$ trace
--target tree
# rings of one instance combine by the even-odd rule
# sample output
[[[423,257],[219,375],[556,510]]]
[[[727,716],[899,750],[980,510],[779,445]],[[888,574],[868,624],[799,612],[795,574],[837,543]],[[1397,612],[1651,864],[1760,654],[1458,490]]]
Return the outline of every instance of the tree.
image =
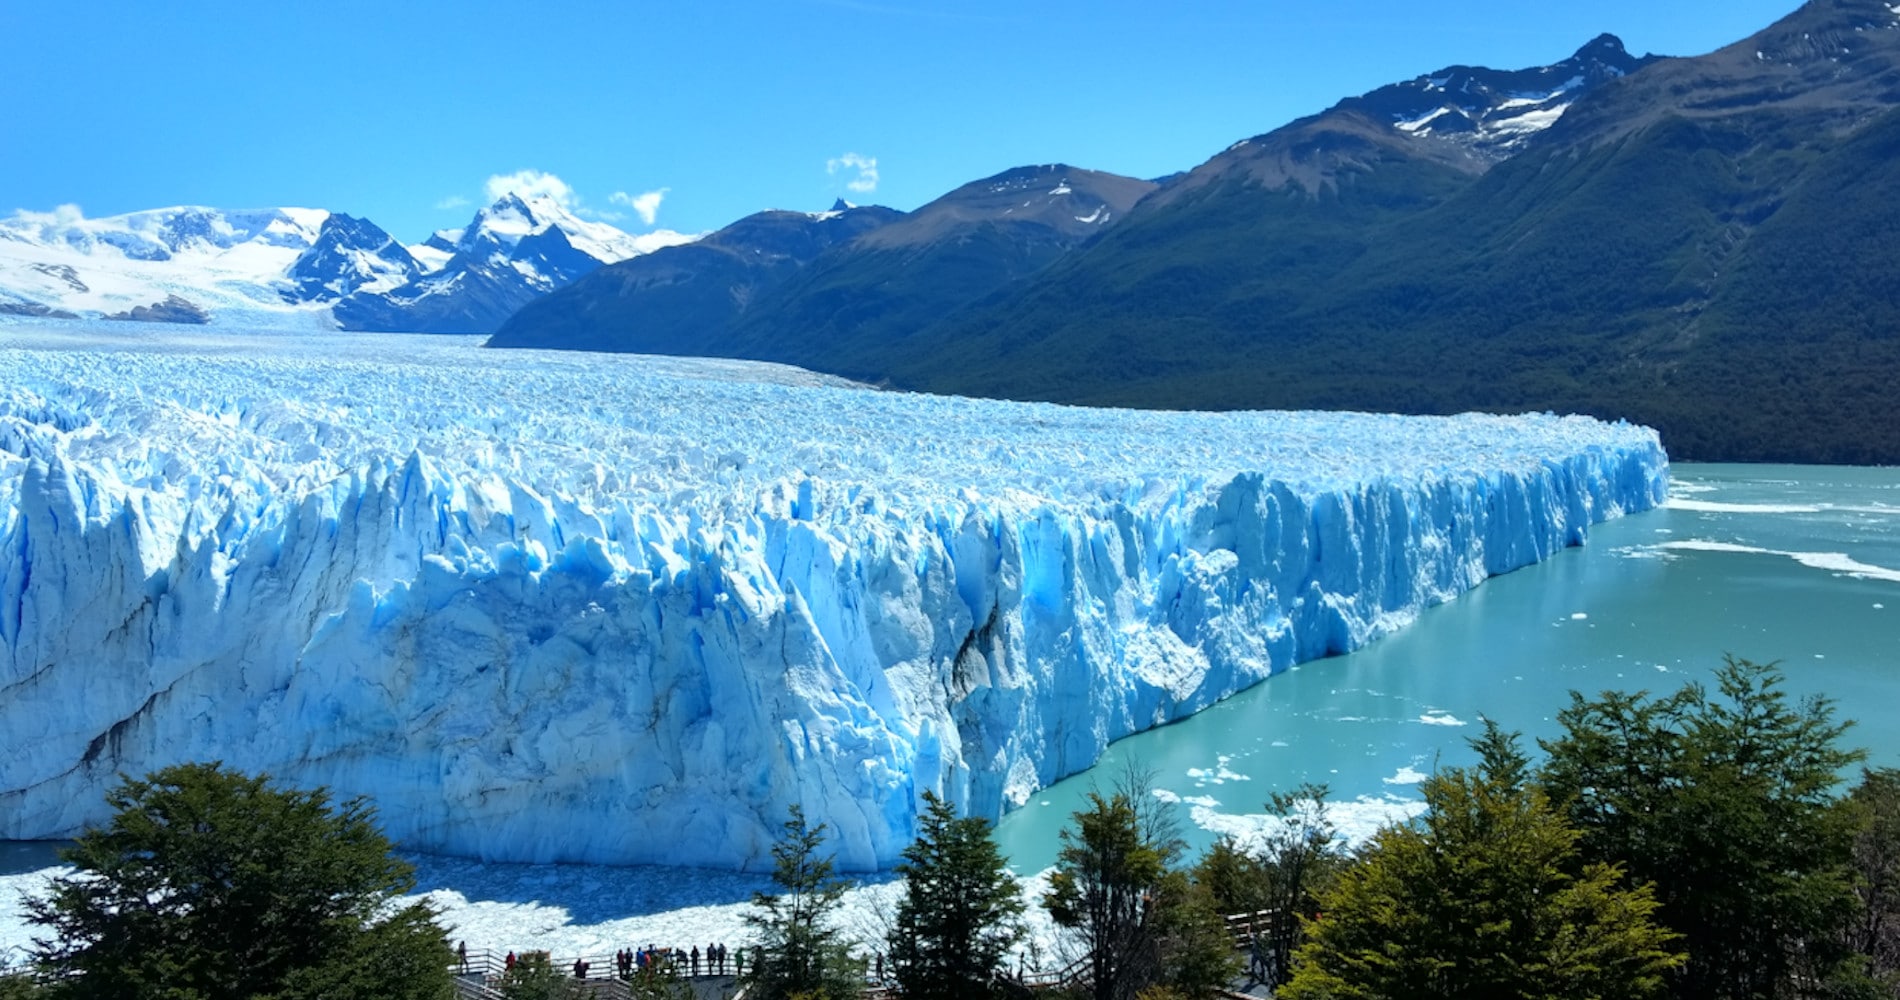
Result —
[[[1278,987],[1290,979],[1292,956],[1300,940],[1300,920],[1318,913],[1317,893],[1338,871],[1340,856],[1334,828],[1325,813],[1326,785],[1308,783],[1290,792],[1273,792],[1267,804],[1268,813],[1280,819],[1277,829],[1268,836],[1263,857],[1266,908],[1276,912],[1263,941],[1269,968],[1268,985]]]
[[[1592,702],[1573,692],[1571,705],[1559,715],[1564,735],[1543,745],[1549,757],[1539,777],[1551,797],[1582,832],[1581,851],[1586,860],[1622,864],[1632,879],[1654,884],[1662,923],[1681,933],[1689,959],[1675,976],[1674,993],[1685,998],[1775,997],[1792,995],[1800,981],[1826,979],[1846,956],[1841,935],[1855,908],[1848,865],[1853,839],[1853,811],[1835,795],[1842,771],[1864,755],[1837,745],[1849,725],[1834,721],[1832,703],[1819,697],[1792,704],[1774,667],[1728,657],[1716,672],[1718,697],[1694,683],[1663,699],[1608,691]]]
[[[395,900],[414,887],[412,867],[395,856],[373,822],[373,811],[363,798],[332,808],[327,792],[290,790],[210,763],[169,767],[140,780],[127,778],[106,797],[115,814],[105,828],[88,830],[63,856],[77,871],[55,879],[46,898],[28,901],[29,920],[54,932],[36,943],[36,960],[65,996],[92,998],[350,997],[441,998],[451,995],[449,949],[429,907],[420,903],[397,907]]]
[[[681,974],[676,964],[671,962],[658,962],[634,971],[627,983],[629,994],[636,1000],[694,1000],[696,995],[692,986]]]
[[[508,1000],[572,1000],[592,994],[570,973],[555,969],[547,951],[529,951],[521,954],[513,965],[507,970],[499,984],[498,992]]]
[[[1682,959],[1671,947],[1672,935],[1651,919],[1657,905],[1647,888],[1623,889],[1621,874],[1613,864],[1577,864],[1578,835],[1538,790],[1515,784],[1507,772],[1455,769],[1434,775],[1421,786],[1428,810],[1418,823],[1384,829],[1320,898],[1322,915],[1310,921],[1289,982],[1277,995],[1296,1000],[1401,1000],[1418,997],[1505,998],[1646,998],[1661,993],[1664,974]]]
[[[1236,837],[1227,834],[1213,843],[1198,859],[1192,873],[1193,880],[1208,891],[1218,909],[1225,914],[1250,913],[1268,909],[1270,894],[1265,866],[1259,857],[1245,849]]]
[[[0,965],[0,1000],[39,1000],[47,995],[47,990],[29,974]]]
[[[1236,963],[1210,892],[1196,888],[1186,874],[1171,870],[1185,848],[1168,817],[1158,810],[1151,790],[1152,774],[1132,768],[1125,771],[1112,794],[1089,793],[1087,808],[1072,815],[1074,828],[1061,831],[1062,844],[1043,904],[1057,924],[1078,931],[1089,956],[1093,995],[1099,1000],[1129,1000],[1149,987],[1165,985],[1194,996],[1232,976]]]
[[[1326,815],[1325,800],[1330,790],[1323,784],[1304,783],[1290,792],[1272,793],[1265,809],[1277,820],[1255,853],[1243,850],[1237,841],[1226,837],[1212,846],[1195,866],[1194,880],[1208,889],[1221,913],[1268,913],[1253,925],[1252,957],[1254,978],[1271,986],[1282,985],[1290,974],[1292,954],[1300,939],[1299,917],[1317,913],[1317,893],[1336,873],[1343,860],[1334,829]]]
[[[1167,870],[1167,858],[1163,848],[1144,839],[1139,829],[1136,810],[1124,792],[1107,795],[1091,790],[1087,808],[1072,815],[1074,828],[1060,831],[1061,848],[1043,904],[1058,925],[1079,931],[1089,955],[1095,1000],[1127,1000],[1158,977],[1159,958],[1154,929],[1154,890]]]
[[[1206,998],[1230,984],[1242,967],[1222,913],[1210,891],[1194,882],[1187,871],[1168,871],[1153,892],[1156,901],[1155,924],[1160,954],[1159,983],[1144,990],[1144,994],[1159,988],[1173,995],[1189,998]]]
[[[951,805],[926,790],[919,834],[896,869],[905,879],[905,893],[888,939],[897,980],[905,997],[920,1000],[949,1000],[990,995],[994,979],[1007,960],[1008,952],[1023,937],[1021,892],[993,840],[988,821],[980,817],[957,818]]]
[[[1858,815],[1852,851],[1853,887],[1859,904],[1856,915],[1846,929],[1845,947],[1858,954],[1866,956],[1868,971],[1875,976],[1894,977],[1900,973],[1900,769],[1884,768],[1863,771],[1862,781],[1852,790],[1849,800]]]
[[[787,891],[780,894],[755,893],[752,903],[755,910],[744,918],[758,933],[760,956],[747,975],[750,993],[766,1000],[781,1000],[797,995],[838,1000],[861,992],[863,963],[855,958],[828,921],[852,883],[835,877],[834,858],[818,854],[827,825],[808,826],[800,806],[794,805],[773,850],[775,862],[774,880]]]

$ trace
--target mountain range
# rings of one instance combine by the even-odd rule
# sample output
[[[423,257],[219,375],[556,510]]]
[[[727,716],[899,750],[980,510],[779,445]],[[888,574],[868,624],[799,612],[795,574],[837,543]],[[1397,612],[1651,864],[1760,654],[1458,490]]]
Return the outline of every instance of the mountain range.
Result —
[[[234,213],[182,208],[95,221],[40,214],[0,221],[0,312],[195,321],[261,317],[364,330],[493,332],[489,345],[735,357],[784,362],[898,388],[1083,404],[1185,409],[1315,408],[1426,413],[1555,409],[1655,425],[1676,459],[1900,463],[1900,286],[1891,276],[1900,222],[1900,7],[1883,0],[1812,0],[1753,37],[1701,57],[1635,56],[1606,34],[1553,65],[1511,70],[1457,65],[1382,87],[1219,151],[1193,169],[1151,180],[1057,164],[1019,167],[964,185],[911,212],[839,202],[826,212],[763,211],[698,239],[669,232],[632,237],[543,200],[503,197],[464,227],[406,247],[367,221],[313,209]]]
[[[49,317],[94,318],[393,331],[487,334],[523,305],[599,267],[693,238],[666,230],[634,237],[608,224],[579,218],[552,199],[505,194],[462,229],[438,232],[422,244],[407,246],[368,220],[320,209],[284,208],[241,212],[186,206],[89,219],[72,209],[0,218],[0,313]]]
[[[1108,233],[1134,210],[1151,211],[1228,177],[1325,185],[1338,167],[1384,143],[1419,150],[1453,174],[1478,174],[1548,126],[1583,92],[1654,61],[1631,57],[1614,37],[1602,36],[1562,63],[1518,72],[1456,66],[1344,101],[1332,112],[1235,145],[1198,169],[1155,182],[1057,164],[1016,168],[960,187],[909,214],[855,209],[856,230],[828,227],[831,239],[804,243],[806,254],[789,256],[756,236],[760,216],[750,217],[689,247],[677,247],[601,270],[519,311],[490,340],[491,345],[759,358],[786,361],[876,380],[889,380],[914,356],[935,355],[944,323],[981,312],[995,296],[1033,285],[1044,269]],[[732,249],[735,259],[758,263],[741,277],[722,266],[698,266],[710,246]],[[834,214],[821,212],[803,224],[822,227]],[[959,390],[984,395],[980,384]]]
[[[645,274],[685,257],[678,248],[605,268],[515,314],[490,343],[761,358],[910,389],[1088,404],[1172,408],[1312,408],[1423,412],[1557,410],[1626,418],[1656,426],[1677,459],[1900,463],[1900,400],[1886,389],[1900,374],[1900,284],[1891,277],[1900,212],[1900,11],[1882,0],[1812,0],[1761,33],[1703,57],[1636,57],[1606,34],[1555,65],[1512,71],[1456,66],[1376,90],[1225,149],[1192,170],[1153,183],[1053,166],[1001,173],[731,292],[745,308],[686,316],[658,303]],[[1049,191],[1093,191],[1105,213],[1085,230],[1017,225],[1012,217],[1037,205],[976,200],[988,187],[1036,179]],[[726,278],[681,265],[665,286],[715,302]]]
[[[489,344],[744,357],[775,356],[794,342],[838,358],[876,349],[875,340],[969,306],[988,293],[1038,272],[1116,221],[1156,184],[1105,173],[1051,165],[1019,168],[967,184],[908,214],[840,202],[825,213],[761,212],[688,246],[674,247],[596,273],[523,309],[502,326]]]

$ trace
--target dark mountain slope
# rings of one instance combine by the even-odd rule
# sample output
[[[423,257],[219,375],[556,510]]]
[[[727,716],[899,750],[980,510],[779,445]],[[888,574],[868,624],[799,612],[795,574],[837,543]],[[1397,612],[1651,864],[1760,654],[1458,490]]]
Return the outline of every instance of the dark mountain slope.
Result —
[[[1470,184],[1480,163],[1461,150],[1393,132],[1353,114],[1310,120],[1227,152],[1152,198],[1100,242],[1056,266],[1033,285],[940,340],[955,347],[892,360],[888,374],[902,386],[1081,401],[1121,396],[1099,390],[1217,369],[1266,324],[1296,308],[1312,283],[1325,281],[1379,243],[1395,221],[1433,206]],[[1157,305],[1165,302],[1169,323],[1159,327],[1151,320]]]
[[[691,247],[672,248],[600,272],[519,312],[489,342],[496,347],[559,347],[736,357],[797,363],[832,371],[881,374],[893,354],[939,320],[1027,278],[1111,225],[1156,184],[1146,181],[1058,165],[1017,168],[959,188],[907,215],[886,209],[856,209],[814,217],[772,212],[750,218]]]
[[[1893,39],[1900,16],[1883,0],[1809,0],[1787,17],[1748,38],[1704,56],[1664,61],[1642,73],[1603,88],[1588,101],[1574,106],[1549,133],[1556,144],[1590,145],[1644,129],[1666,118],[1725,119],[1754,112],[1777,111],[1799,117],[1818,132],[1854,128],[1900,102],[1900,50]]]
[[[1242,175],[1152,197],[1120,228],[1025,292],[951,328],[936,351],[914,353],[892,369],[898,385],[958,392],[1163,407],[1323,407],[1435,412],[1476,408],[1577,410],[1655,423],[1677,458],[1900,462],[1900,402],[1866,398],[1865,386],[1900,378],[1894,355],[1896,285],[1887,279],[1900,237],[1900,166],[1890,142],[1899,16],[1882,2],[1812,2],[1756,38],[1701,59],[1660,61],[1585,94],[1556,126],[1492,169],[1459,185],[1452,160],[1412,156],[1377,133],[1360,137],[1387,155],[1344,159],[1343,182],[1315,192],[1296,176],[1278,186]]]
[[[722,338],[763,297],[825,251],[903,218],[901,212],[881,207],[856,207],[840,204],[827,213],[768,211],[749,216],[694,243],[671,247],[594,271],[568,287],[529,304],[506,321],[488,343],[496,347],[533,347],[671,354],[717,354]]]
[[[1143,196],[1156,188],[1152,182],[1058,164],[1018,168],[960,187],[894,223],[825,254],[786,283],[736,325],[720,353],[820,367],[836,372],[879,377],[918,340],[929,342],[929,330],[943,319],[1041,272],[1046,266],[1117,222]]]

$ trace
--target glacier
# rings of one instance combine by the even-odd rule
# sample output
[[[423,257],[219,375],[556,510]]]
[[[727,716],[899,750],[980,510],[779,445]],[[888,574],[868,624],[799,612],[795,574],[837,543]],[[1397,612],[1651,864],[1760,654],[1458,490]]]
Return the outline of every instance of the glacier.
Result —
[[[64,838],[107,815],[101,794],[122,774],[206,758],[375,801],[387,833],[411,849],[494,860],[652,863],[760,870],[790,804],[827,823],[842,867],[874,870],[900,856],[926,788],[992,819],[1054,780],[1089,767],[1114,739],[1189,715],[1299,662],[1360,647],[1483,581],[1585,541],[1592,523],[1663,502],[1668,461],[1653,430],[1569,415],[1404,417],[1343,413],[1185,413],[1103,410],[882,392],[780,366],[728,361],[479,349],[469,338],[191,333],[127,324],[81,336],[0,324],[0,839]]]

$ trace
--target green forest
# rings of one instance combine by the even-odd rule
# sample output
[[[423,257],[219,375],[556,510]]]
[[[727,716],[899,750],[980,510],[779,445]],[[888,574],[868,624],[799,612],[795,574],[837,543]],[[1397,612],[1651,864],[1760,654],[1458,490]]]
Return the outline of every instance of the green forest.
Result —
[[[1441,768],[1421,785],[1426,811],[1355,846],[1343,843],[1326,819],[1324,786],[1274,794],[1265,807],[1278,821],[1257,841],[1223,840],[1193,856],[1141,770],[1130,767],[1070,818],[1047,889],[1029,905],[983,821],[926,792],[915,839],[897,870],[904,890],[883,941],[847,940],[834,920],[850,883],[825,850],[827,827],[793,809],[773,850],[777,891],[755,896],[736,985],[757,1000],[1054,996],[1114,1000],[1199,999],[1253,986],[1296,1000],[1400,998],[1889,998],[1900,996],[1900,769],[1866,769],[1831,701],[1790,698],[1775,667],[1726,657],[1709,686],[1693,682],[1674,692],[1571,693],[1556,736],[1530,749],[1493,719],[1471,743],[1476,764]],[[75,870],[28,904],[31,919],[47,931],[31,967],[0,974],[0,998],[450,997],[454,957],[426,905],[397,903],[414,882],[360,800],[333,806],[324,792],[297,792],[211,764],[170,768],[113,790],[114,818],[66,853]],[[488,988],[507,998],[594,996],[587,986],[529,955]],[[622,972],[629,997],[694,996],[678,968]],[[1060,953],[1025,958],[1025,905],[1039,906],[1066,933]]]

